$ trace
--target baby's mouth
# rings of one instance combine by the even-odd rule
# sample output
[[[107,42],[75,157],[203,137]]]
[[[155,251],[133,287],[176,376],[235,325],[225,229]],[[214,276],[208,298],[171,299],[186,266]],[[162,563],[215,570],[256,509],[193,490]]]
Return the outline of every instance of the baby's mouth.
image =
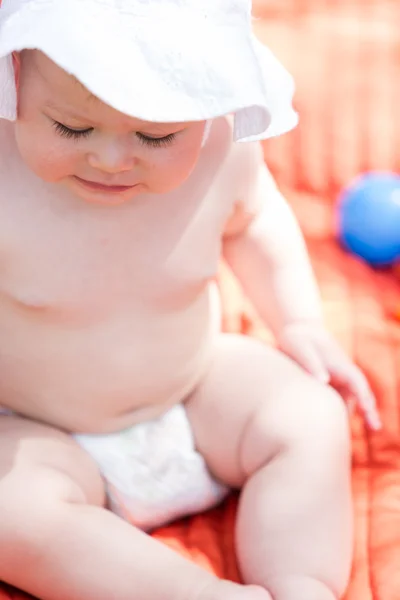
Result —
[[[76,181],[83,186],[93,191],[97,191],[111,193],[122,193],[132,189],[139,184],[135,184],[130,186],[112,185],[106,184],[83,179],[77,176],[73,176]]]

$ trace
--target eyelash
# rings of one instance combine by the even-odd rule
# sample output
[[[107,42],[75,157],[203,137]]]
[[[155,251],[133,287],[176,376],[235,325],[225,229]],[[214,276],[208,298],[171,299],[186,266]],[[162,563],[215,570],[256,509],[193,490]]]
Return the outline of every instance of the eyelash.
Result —
[[[141,143],[144,145],[153,147],[157,148],[164,147],[171,145],[174,141],[176,137],[176,133],[172,133],[160,138],[154,138],[148,137],[138,132],[137,131],[136,135]]]
[[[58,134],[67,139],[73,139],[75,140],[87,138],[92,132],[94,128],[90,128],[83,130],[75,130],[67,127],[61,123],[54,121],[54,126]],[[140,142],[144,145],[157,148],[169,146],[173,143],[176,137],[176,133],[172,133],[160,138],[154,138],[148,137],[138,132],[136,134]]]
[[[83,130],[77,130],[71,129],[62,124],[58,122],[54,121],[54,125],[55,129],[59,135],[68,139],[76,139],[74,140],[85,138],[89,136],[94,129],[90,128]]]

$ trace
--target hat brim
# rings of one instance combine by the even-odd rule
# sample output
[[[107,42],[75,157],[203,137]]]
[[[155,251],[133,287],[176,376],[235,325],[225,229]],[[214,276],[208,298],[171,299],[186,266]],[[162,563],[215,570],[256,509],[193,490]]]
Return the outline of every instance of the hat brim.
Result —
[[[297,124],[297,115],[292,107],[294,87],[292,78],[268,49],[263,46],[238,22],[223,26],[183,14],[167,23],[162,19],[153,19],[149,28],[146,17],[124,18],[98,3],[95,15],[82,7],[95,4],[89,0],[70,0],[66,2],[55,2],[35,11],[29,10],[29,3],[21,6],[18,13],[0,18],[0,87],[2,94],[0,101],[0,117],[15,119],[16,98],[10,54],[27,48],[40,50],[67,72],[74,76],[92,93],[102,101],[123,113],[146,121],[157,122],[179,122],[211,119],[226,114],[235,114],[234,139],[244,141],[264,138],[285,133]]]

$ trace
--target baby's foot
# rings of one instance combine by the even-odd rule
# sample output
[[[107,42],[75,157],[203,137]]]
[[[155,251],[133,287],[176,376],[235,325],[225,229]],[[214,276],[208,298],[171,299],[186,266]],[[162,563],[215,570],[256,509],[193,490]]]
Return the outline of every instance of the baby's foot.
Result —
[[[337,596],[332,592],[330,588],[320,581],[309,577],[300,578],[288,578],[281,582],[275,584],[270,587],[274,600],[337,600]]]
[[[253,585],[241,585],[223,580],[216,580],[207,586],[195,600],[272,600],[271,595],[261,587]]]

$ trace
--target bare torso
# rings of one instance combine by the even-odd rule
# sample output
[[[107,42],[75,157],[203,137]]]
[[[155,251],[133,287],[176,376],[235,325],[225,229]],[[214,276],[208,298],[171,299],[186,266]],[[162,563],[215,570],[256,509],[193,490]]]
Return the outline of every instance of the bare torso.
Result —
[[[218,298],[213,281],[218,269],[223,231],[234,205],[232,174],[229,164],[232,151],[230,124],[224,120],[218,120],[193,174],[179,189],[165,196],[142,196],[125,205],[113,208],[85,204],[57,186],[43,183],[28,171],[19,157],[14,144],[12,125],[0,122],[0,171],[1,191],[0,214],[0,404],[27,416],[71,431],[100,432],[121,429],[135,422],[154,418],[174,403],[182,401],[203,374],[209,361],[213,337],[219,326]]]

